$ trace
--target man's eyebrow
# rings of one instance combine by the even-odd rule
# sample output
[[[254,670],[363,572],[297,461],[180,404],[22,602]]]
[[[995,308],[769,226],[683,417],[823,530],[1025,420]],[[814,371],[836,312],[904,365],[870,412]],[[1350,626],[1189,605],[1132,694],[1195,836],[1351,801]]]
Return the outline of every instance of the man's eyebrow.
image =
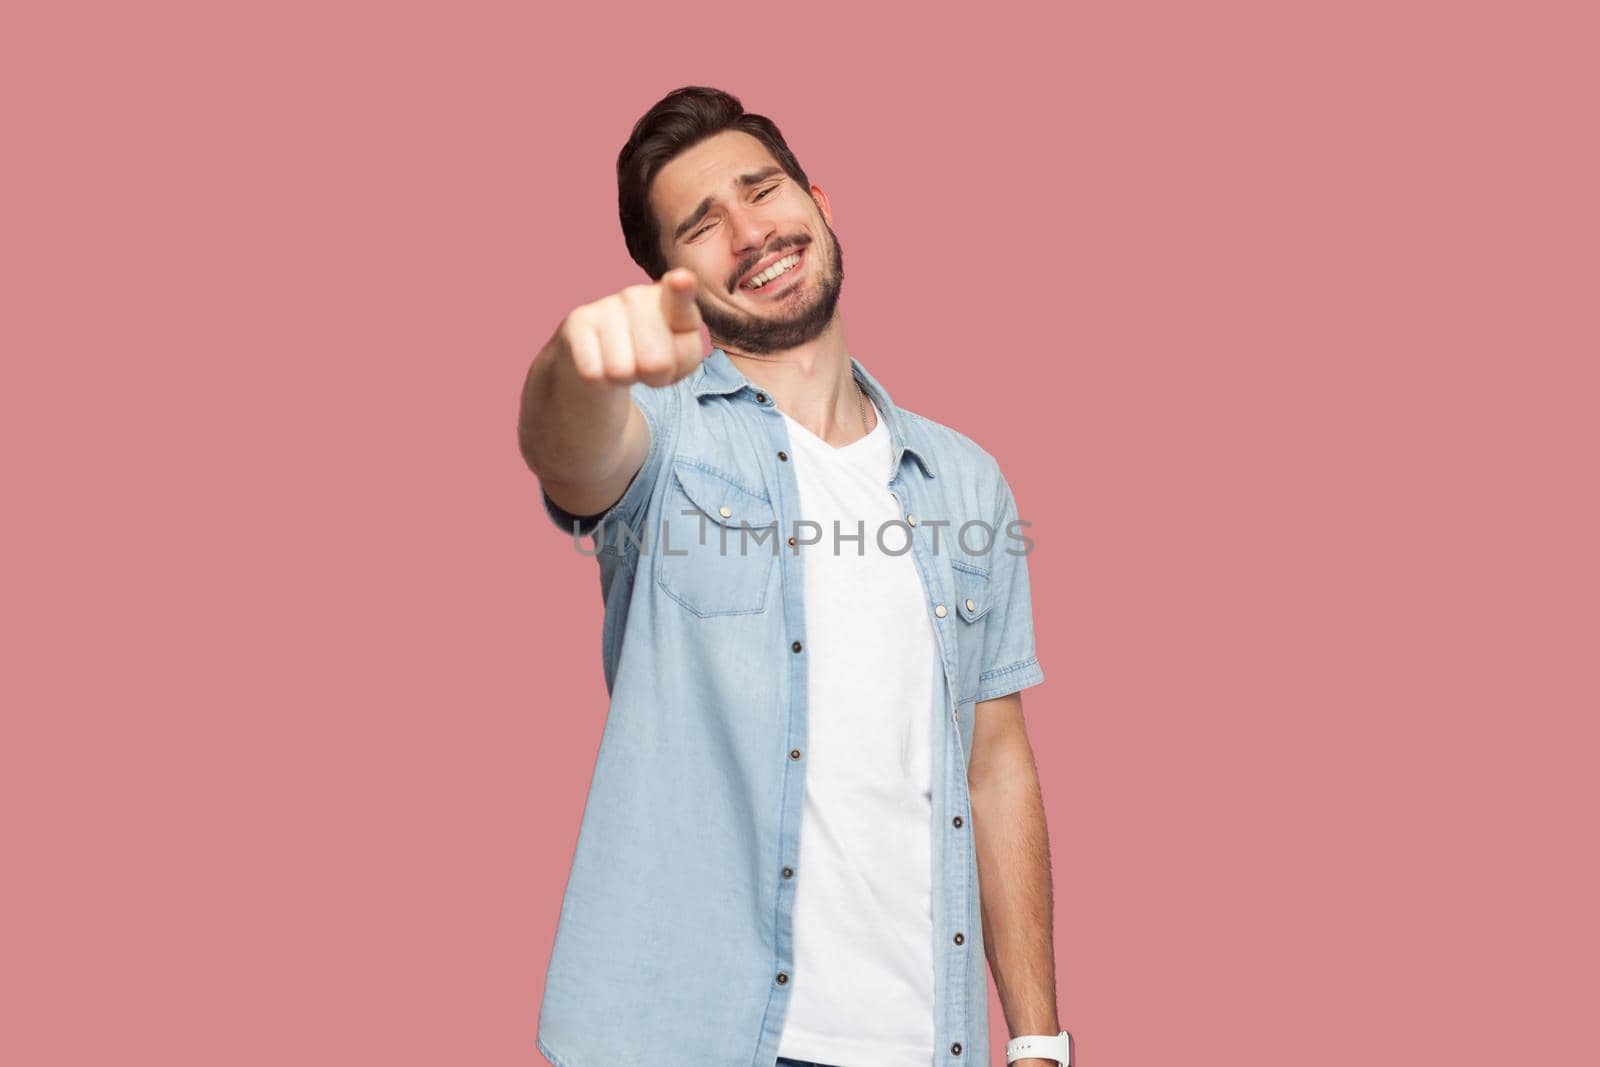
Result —
[[[700,202],[688,218],[678,225],[673,234],[674,245],[707,214],[713,205],[715,198],[708,196]],[[737,179],[739,184],[746,188],[760,183],[775,175],[785,173],[781,166],[770,166],[760,170],[742,175]]]

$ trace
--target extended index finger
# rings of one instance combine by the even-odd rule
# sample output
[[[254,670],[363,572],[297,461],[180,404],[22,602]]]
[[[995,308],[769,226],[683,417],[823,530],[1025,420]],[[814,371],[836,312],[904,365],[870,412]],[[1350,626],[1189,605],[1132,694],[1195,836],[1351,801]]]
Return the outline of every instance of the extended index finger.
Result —
[[[669,330],[675,334],[699,331],[702,319],[695,298],[698,285],[696,277],[691,271],[683,268],[676,268],[665,273],[661,280],[663,314]]]

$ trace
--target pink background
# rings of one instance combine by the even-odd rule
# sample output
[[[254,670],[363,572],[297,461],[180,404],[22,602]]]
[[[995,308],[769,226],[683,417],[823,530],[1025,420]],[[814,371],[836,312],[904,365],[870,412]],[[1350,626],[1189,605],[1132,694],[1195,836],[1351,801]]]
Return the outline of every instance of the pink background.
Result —
[[[3,25],[6,626],[0,1059],[9,1064],[540,1064],[533,1033],[561,894],[605,712],[596,572],[543,517],[513,434],[525,365],[570,308],[645,278],[626,257],[615,210],[614,157],[635,118],[671,87],[711,83],[776,120],[832,204],[848,264],[843,310],[852,349],[907,407],[958,427],[1000,457],[1039,545],[1031,560],[1044,684],[1025,695],[1055,851],[1060,1008],[1085,1066],[1593,1063],[1596,936],[1597,491],[1595,26],[1580,4],[1117,4],[929,9],[719,4],[540,15],[534,4],[316,3],[11,6]],[[992,1063],[1002,1063],[1005,1026],[994,998]]]

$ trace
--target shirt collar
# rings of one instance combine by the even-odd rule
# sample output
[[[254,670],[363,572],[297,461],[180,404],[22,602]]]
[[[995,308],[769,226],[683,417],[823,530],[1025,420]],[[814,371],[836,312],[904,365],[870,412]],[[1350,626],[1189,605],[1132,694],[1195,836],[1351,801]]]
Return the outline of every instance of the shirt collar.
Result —
[[[892,402],[886,389],[854,357],[850,357],[852,373],[868,396],[887,419],[892,439],[893,469],[898,470],[904,453],[911,453],[928,477],[934,477],[935,473],[926,448],[908,444],[904,430],[904,416]],[[708,395],[726,395],[748,388],[752,393],[759,391],[732,362],[724,350],[717,346],[702,362],[693,379],[692,390],[696,398]]]

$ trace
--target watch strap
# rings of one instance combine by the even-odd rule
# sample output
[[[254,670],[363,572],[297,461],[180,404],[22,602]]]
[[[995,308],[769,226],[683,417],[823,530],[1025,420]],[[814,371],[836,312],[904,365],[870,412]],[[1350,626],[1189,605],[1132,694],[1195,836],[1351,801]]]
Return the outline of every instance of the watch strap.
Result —
[[[1026,1035],[1011,1039],[1006,1046],[1006,1059],[1007,1065],[1021,1058],[1041,1058],[1054,1060],[1063,1067],[1071,1067],[1071,1037],[1069,1031],[1063,1030],[1059,1034],[1051,1036],[1043,1035]]]

